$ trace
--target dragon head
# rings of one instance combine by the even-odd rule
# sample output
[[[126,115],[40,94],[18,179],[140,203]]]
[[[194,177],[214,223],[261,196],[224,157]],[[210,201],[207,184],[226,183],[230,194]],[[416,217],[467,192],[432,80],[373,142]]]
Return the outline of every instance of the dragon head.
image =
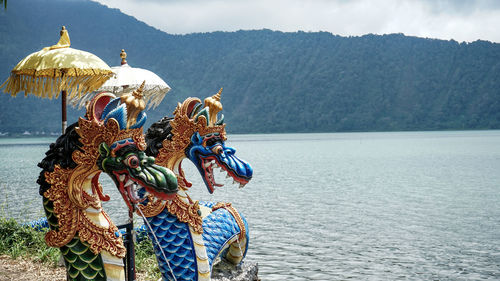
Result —
[[[165,119],[158,122],[149,129],[146,135],[148,146],[148,153],[156,156],[157,163],[173,170],[177,169],[180,176],[189,188],[190,183],[185,180],[180,164],[183,158],[187,158],[195,165],[200,173],[209,192],[213,193],[216,187],[224,185],[216,182],[214,174],[217,168],[222,172],[227,173],[227,177],[231,177],[235,183],[242,187],[248,183],[252,177],[253,171],[249,164],[235,155],[235,149],[225,145],[226,133],[223,115],[217,119],[217,113],[223,109],[220,100],[221,90],[215,95],[205,99],[204,106],[198,98],[188,98],[175,109],[173,119]],[[166,125],[166,127],[158,128]],[[157,133],[158,129],[161,133]]]
[[[216,133],[205,135],[201,135],[196,131],[191,138],[191,141],[189,145],[185,150],[186,156],[196,166],[202,177],[209,192],[213,193],[216,188],[224,185],[216,182],[214,174],[218,168],[223,172],[227,173],[227,177],[231,177],[233,179],[233,183],[239,184],[240,189],[248,183],[252,176],[253,171],[250,165],[246,162],[238,158],[235,154],[236,150],[233,148],[225,145],[225,142],[222,136]]]
[[[96,162],[98,169],[108,174],[113,180],[129,208],[133,210],[135,204],[142,202],[138,195],[139,189],[144,189],[155,196],[164,200],[171,200],[177,192],[177,179],[174,173],[167,168],[156,165],[153,157],[146,156],[144,152],[146,147],[142,130],[142,126],[146,120],[142,96],[137,93],[140,89],[131,94],[117,98],[108,93],[103,93],[95,97],[91,104],[89,117],[94,120],[94,124],[100,124],[104,127],[116,128],[117,135],[113,138],[99,142],[98,147],[99,156]]]
[[[134,97],[127,95],[117,98],[112,93],[99,93],[88,103],[85,117],[79,118],[78,122],[70,126],[65,134],[58,138],[39,165],[43,169],[39,177],[40,193],[44,198],[45,209],[52,219],[52,229],[44,236],[48,246],[61,247],[67,244],[77,235],[81,241],[88,242],[91,250],[96,255],[105,250],[117,257],[124,258],[126,251],[121,237],[116,235],[117,228],[102,209],[101,201],[110,200],[109,196],[103,194],[102,186],[99,182],[99,176],[103,171],[112,177],[129,207],[133,209],[138,200],[137,189],[145,189],[164,200],[173,199],[177,192],[177,180],[174,174],[166,168],[155,165],[153,158],[145,156],[146,144],[142,128],[147,116],[141,109],[143,105],[140,93],[133,92]]]
[[[132,139],[126,139],[114,143],[110,146],[103,142],[99,147],[100,157],[98,161],[99,168],[108,174],[114,181],[129,208],[132,209],[135,204],[142,202],[145,198],[138,195],[139,190],[143,188],[148,192],[159,198],[166,200],[172,199],[177,191],[177,178],[173,172],[161,166],[155,165],[155,159],[145,154],[143,150],[139,149]]]

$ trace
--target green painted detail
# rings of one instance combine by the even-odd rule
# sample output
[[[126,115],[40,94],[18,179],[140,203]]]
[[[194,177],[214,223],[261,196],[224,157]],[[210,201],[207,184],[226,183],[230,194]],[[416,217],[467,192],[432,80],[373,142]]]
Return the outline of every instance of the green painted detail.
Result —
[[[154,158],[147,156],[144,152],[139,150],[136,146],[132,144],[119,148],[115,153],[115,157],[111,156],[110,149],[104,142],[100,146],[100,157],[97,162],[99,168],[107,173],[117,182],[120,182],[116,175],[113,171],[128,175],[130,179],[141,183],[147,187],[158,192],[168,193],[172,194],[177,192],[177,179],[174,173],[163,167],[154,164]]]
[[[96,280],[98,275],[99,275],[99,272],[93,269],[89,266],[88,266],[83,270],[81,271],[83,276],[88,279],[91,280]]]
[[[63,255],[66,262],[71,264],[75,263],[77,259],[77,255],[70,251],[70,248],[67,248],[63,250],[64,247],[61,247],[61,250]]]
[[[96,255],[90,249],[88,244],[81,241],[76,235],[71,241],[64,246],[60,248],[61,254],[63,255],[67,270],[67,274],[68,280],[75,281],[105,281],[106,279],[102,258],[100,254]],[[58,221],[53,210],[53,202],[44,197],[43,198],[43,204],[49,225],[52,230],[58,230]]]
[[[104,269],[102,258],[100,255],[95,255],[90,249],[87,243],[80,241],[76,235],[67,245],[60,248],[65,260],[68,274],[71,280],[106,280],[106,275]]]
[[[43,198],[43,204],[47,220],[51,229],[58,229],[58,222],[57,218],[54,213],[53,208],[53,202],[44,197]]]
[[[93,263],[98,257],[98,256],[82,255],[80,255],[80,258],[87,263],[92,264],[93,264]],[[96,269],[98,269],[97,267]]]
[[[151,175],[150,171],[146,170],[143,170],[144,174],[145,173],[147,181],[149,182],[153,182],[154,181],[154,177]]]
[[[68,243],[67,247],[71,247],[72,252],[77,255],[83,255],[87,250],[88,252],[88,246],[83,244],[84,243],[78,243],[79,241],[74,242],[72,241],[70,242],[73,242],[72,245],[68,245],[71,243]],[[89,260],[90,263],[93,260]],[[94,259],[93,257],[92,259]]]
[[[89,263],[90,268],[91,268],[96,271],[100,271],[104,270],[103,267],[103,265],[98,263],[92,262],[93,263]]]
[[[155,180],[159,186],[167,186],[167,184],[166,177],[163,175],[159,173],[153,173],[155,172],[151,173]],[[147,168],[146,166],[145,170],[149,170],[148,166]]]

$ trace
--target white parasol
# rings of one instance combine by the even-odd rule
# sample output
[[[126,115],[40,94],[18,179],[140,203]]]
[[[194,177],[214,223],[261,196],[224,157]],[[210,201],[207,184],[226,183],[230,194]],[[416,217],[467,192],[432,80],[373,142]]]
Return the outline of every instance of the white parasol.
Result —
[[[171,89],[167,83],[156,74],[148,70],[129,66],[126,60],[127,54],[122,48],[120,55],[122,61],[120,66],[110,67],[115,74],[115,75],[104,83],[97,91],[106,91],[111,92],[117,96],[119,96],[130,93],[139,88],[145,80],[145,83],[143,91],[144,99],[148,108],[157,107],[161,102],[167,92]],[[90,98],[72,101],[82,107]]]

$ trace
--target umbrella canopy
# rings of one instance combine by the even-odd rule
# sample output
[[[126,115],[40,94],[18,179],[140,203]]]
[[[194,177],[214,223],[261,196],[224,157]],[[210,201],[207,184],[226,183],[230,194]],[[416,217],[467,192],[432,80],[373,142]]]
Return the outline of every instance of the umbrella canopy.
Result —
[[[115,75],[104,83],[97,91],[107,91],[111,92],[117,96],[121,96],[132,92],[140,87],[143,82],[145,82],[143,92],[144,99],[148,108],[155,107],[159,105],[167,92],[171,89],[167,83],[164,80],[154,73],[148,70],[129,66],[126,60],[127,54],[122,48],[120,55],[122,59],[121,66],[111,67]],[[84,105],[89,97],[86,98],[79,101],[80,106]]]
[[[44,98],[58,98],[60,91],[62,95],[63,113],[63,132],[65,128],[66,102],[66,94],[69,93],[70,98],[77,99],[88,93],[92,92],[99,88],[105,81],[111,77],[113,73],[110,67],[98,57],[88,52],[70,48],[70,41],[68,32],[63,25],[60,35],[60,39],[57,44],[43,49],[29,55],[18,63],[11,72],[10,76],[0,87],[1,88],[5,86],[4,92],[10,93],[12,96],[16,96],[19,92],[24,92],[25,96],[32,94]]]

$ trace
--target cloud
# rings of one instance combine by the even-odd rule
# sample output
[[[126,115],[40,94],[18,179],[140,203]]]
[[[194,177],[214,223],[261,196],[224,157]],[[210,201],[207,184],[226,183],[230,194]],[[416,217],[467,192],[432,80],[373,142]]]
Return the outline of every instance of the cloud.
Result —
[[[345,36],[352,35],[398,33],[422,37],[446,39],[454,39],[458,41],[473,41],[479,39],[500,42],[500,33],[494,28],[500,26],[500,1],[490,0],[371,0],[284,0],[165,0],[97,0],[100,2],[137,18],[168,33],[181,34],[196,32],[229,31],[267,28],[272,30],[291,31],[325,31]]]

